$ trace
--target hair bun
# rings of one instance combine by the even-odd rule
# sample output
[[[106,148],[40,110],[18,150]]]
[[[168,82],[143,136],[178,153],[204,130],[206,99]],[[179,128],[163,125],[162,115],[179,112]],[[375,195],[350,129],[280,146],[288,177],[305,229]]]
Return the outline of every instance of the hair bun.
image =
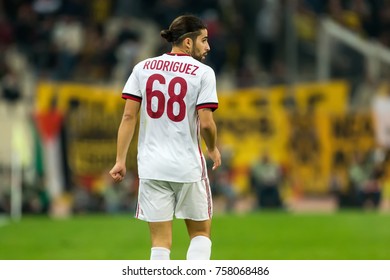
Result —
[[[162,30],[160,33],[161,37],[163,37],[165,39],[169,42],[173,42],[173,35],[171,30],[165,29],[166,30]]]

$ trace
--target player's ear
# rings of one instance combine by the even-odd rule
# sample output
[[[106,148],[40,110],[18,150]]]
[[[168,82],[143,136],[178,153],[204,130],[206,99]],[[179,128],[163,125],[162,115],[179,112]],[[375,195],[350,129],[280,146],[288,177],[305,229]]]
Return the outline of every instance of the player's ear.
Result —
[[[192,48],[193,42],[191,38],[188,37],[184,39],[183,42],[184,45],[186,49],[191,50]]]

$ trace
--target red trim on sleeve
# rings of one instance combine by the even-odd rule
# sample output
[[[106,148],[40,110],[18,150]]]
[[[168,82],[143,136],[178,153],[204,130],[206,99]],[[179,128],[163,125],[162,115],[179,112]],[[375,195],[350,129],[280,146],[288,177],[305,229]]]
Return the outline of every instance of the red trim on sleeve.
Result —
[[[122,98],[125,99],[130,99],[134,101],[141,102],[142,100],[142,98],[138,96],[127,93],[122,93]]]
[[[211,110],[214,111],[218,108],[218,103],[203,103],[205,104],[200,104],[196,106],[196,107],[197,110],[205,108],[213,109]]]

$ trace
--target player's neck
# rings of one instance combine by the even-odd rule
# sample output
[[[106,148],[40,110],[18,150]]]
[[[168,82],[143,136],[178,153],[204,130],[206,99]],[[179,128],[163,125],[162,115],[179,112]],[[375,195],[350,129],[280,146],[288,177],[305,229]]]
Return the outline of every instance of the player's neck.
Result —
[[[191,55],[190,52],[191,51],[188,51],[182,48],[178,47],[173,47],[170,53],[170,54],[185,55]]]

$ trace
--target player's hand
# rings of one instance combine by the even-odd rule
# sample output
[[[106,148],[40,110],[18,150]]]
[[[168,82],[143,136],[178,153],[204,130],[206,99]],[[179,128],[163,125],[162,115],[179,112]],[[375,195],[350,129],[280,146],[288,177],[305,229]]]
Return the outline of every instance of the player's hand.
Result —
[[[122,181],[124,178],[126,174],[126,169],[125,165],[120,163],[116,163],[113,168],[109,171],[109,173],[113,179],[116,183]]]
[[[208,150],[209,157],[210,157],[214,164],[213,165],[212,170],[214,170],[218,168],[221,164],[221,156],[219,151],[218,148],[213,149],[215,150]]]

